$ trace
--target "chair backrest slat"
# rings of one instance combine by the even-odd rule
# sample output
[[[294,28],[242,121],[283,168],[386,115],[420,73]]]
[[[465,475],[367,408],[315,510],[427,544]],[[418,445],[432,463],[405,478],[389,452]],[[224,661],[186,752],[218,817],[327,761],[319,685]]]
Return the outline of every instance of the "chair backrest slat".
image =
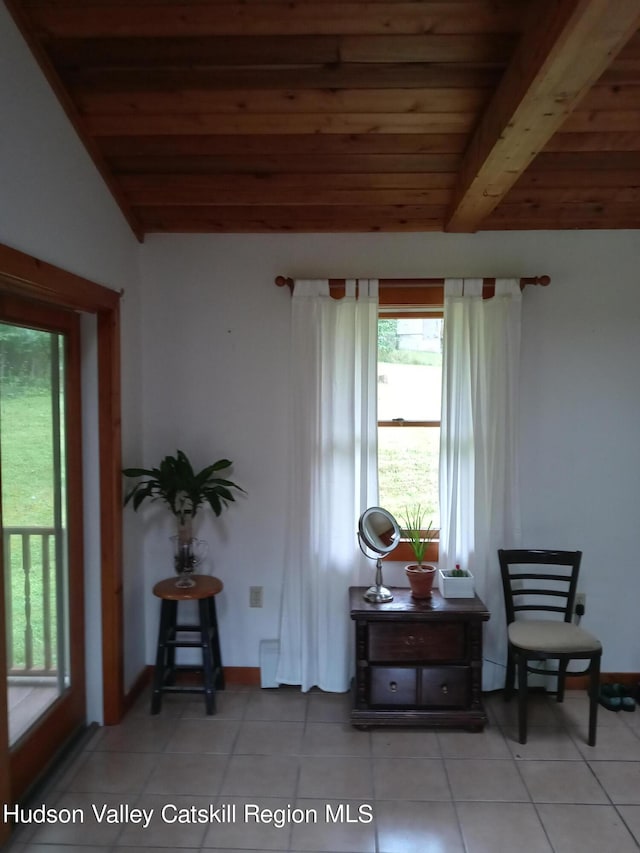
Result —
[[[499,550],[498,552],[504,593],[507,622],[512,623],[519,611],[536,611],[562,614],[565,622],[570,622],[573,615],[582,551],[571,551],[526,549]],[[561,598],[565,600],[563,606],[552,605],[548,600],[549,597]],[[522,570],[523,566],[539,566],[546,567],[539,572],[532,569]],[[558,572],[549,571],[548,566],[558,567]],[[530,580],[533,585],[521,585]],[[528,599],[525,604],[521,599]],[[518,603],[513,602],[517,596]]]
[[[514,597],[519,596],[528,596],[532,595],[561,597],[566,599],[568,596],[568,591],[564,591],[545,589],[531,587],[531,588],[512,588],[512,594]]]
[[[512,572],[510,575],[512,581],[517,580],[551,580],[557,582],[562,582],[570,584],[572,578],[572,574],[531,573]]]

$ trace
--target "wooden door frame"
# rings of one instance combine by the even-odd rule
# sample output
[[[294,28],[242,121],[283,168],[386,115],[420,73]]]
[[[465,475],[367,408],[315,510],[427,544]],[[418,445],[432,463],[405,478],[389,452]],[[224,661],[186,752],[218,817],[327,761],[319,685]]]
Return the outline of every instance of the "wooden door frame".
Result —
[[[4,689],[0,689],[0,755],[4,756],[8,754],[9,748],[8,697],[7,682],[7,666],[6,655],[2,654],[0,658],[0,685],[5,685]],[[11,804],[11,783],[10,774],[7,766],[0,774],[0,804]],[[0,636],[6,636],[6,627],[4,583],[0,581]],[[0,821],[0,846],[8,842],[11,832],[10,822]],[[4,548],[0,546],[0,579],[4,578],[3,552]],[[0,469],[0,495],[2,494],[1,467]],[[0,504],[0,524],[2,520],[1,513],[1,501]]]
[[[123,717],[125,706],[124,685],[122,547],[122,493],[120,355],[120,293],[4,245],[0,243],[0,290],[69,309],[95,314],[97,318],[98,374],[99,476],[101,556],[102,664],[103,712],[105,725],[117,724]]]
[[[3,323],[13,323],[53,335],[64,336],[64,454],[66,474],[65,500],[67,504],[66,523],[68,590],[75,594],[68,601],[68,623],[67,627],[69,659],[62,671],[70,676],[70,689],[61,691],[24,738],[20,738],[11,747],[8,761],[12,803],[20,800],[67,740],[86,721],[86,686],[84,616],[84,555],[81,380],[81,343],[80,316],[77,312],[3,292],[0,286],[0,305]],[[68,495],[77,496],[80,503],[79,511],[69,504]]]

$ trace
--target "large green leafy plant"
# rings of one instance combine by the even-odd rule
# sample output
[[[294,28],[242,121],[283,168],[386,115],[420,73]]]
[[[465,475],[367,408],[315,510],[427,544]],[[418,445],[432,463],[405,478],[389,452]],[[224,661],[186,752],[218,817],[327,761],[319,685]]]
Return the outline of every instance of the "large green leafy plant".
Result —
[[[233,463],[228,459],[220,459],[196,473],[186,454],[178,449],[175,456],[167,455],[156,469],[128,468],[123,470],[124,476],[139,479],[125,496],[124,504],[131,502],[135,511],[146,501],[160,500],[166,503],[181,525],[194,518],[199,508],[208,504],[217,517],[235,498],[232,490],[243,493],[245,490],[230,480],[218,476],[219,472],[229,469]]]

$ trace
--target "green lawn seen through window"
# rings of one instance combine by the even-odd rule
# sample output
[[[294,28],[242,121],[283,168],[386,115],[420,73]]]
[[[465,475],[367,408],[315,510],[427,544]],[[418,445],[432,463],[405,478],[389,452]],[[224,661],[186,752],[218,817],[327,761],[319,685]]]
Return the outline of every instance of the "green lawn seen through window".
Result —
[[[381,317],[378,327],[378,422],[403,421],[401,426],[378,425],[379,504],[389,510],[400,522],[407,509],[412,510],[419,504],[423,510],[425,528],[431,521],[433,528],[439,528],[439,454],[440,426],[412,426],[411,421],[440,422],[441,413],[442,345],[442,317]]]
[[[2,454],[2,523],[4,528],[21,527],[54,527],[52,480],[53,452],[51,439],[45,440],[42,436],[50,436],[51,398],[49,389],[34,391],[18,388],[8,389],[4,384],[0,396],[0,438]],[[20,669],[25,664],[26,581],[23,569],[22,537],[12,536],[10,542],[7,577],[11,582],[5,593],[9,618],[7,626],[8,640],[11,656],[10,664]],[[43,542],[40,537],[30,537],[30,554],[31,570],[28,581],[34,667],[44,666],[44,625],[43,567],[44,563]],[[55,551],[53,537],[48,539],[49,577],[50,586],[48,601],[52,631],[55,637],[56,603],[55,574]],[[54,642],[52,666],[55,666],[55,646]]]

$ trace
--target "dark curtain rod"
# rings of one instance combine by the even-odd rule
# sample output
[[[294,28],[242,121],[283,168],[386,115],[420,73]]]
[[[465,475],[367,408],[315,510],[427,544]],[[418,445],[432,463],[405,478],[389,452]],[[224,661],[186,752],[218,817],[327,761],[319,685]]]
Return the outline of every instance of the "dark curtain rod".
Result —
[[[445,283],[445,278],[396,279],[381,278],[378,280],[380,288],[411,288],[442,287]],[[545,287],[549,285],[551,280],[547,274],[542,276],[520,277],[520,285],[521,289],[529,285],[539,285]],[[275,283],[278,287],[287,286],[293,292],[294,278],[280,276],[276,276]],[[344,286],[346,279],[332,278],[328,279],[330,287]],[[483,285],[490,286],[495,284],[496,278],[483,278]]]

